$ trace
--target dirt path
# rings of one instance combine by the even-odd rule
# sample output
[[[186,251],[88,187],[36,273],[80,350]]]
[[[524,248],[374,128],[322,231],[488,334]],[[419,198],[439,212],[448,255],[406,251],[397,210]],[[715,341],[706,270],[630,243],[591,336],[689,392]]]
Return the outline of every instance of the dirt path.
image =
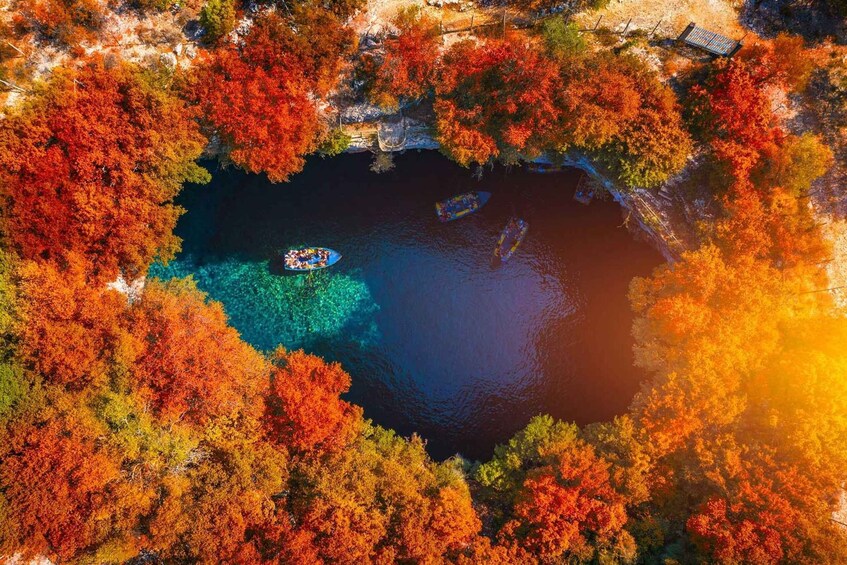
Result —
[[[650,31],[658,24],[657,35],[675,38],[692,21],[713,31],[738,39],[743,35],[744,31],[738,20],[738,9],[743,2],[736,0],[651,0],[647,2],[640,0],[612,0],[606,8],[596,11],[588,12],[577,16],[576,21],[586,27],[593,27],[602,15],[601,25],[616,31],[622,31],[631,18],[629,30],[638,29]]]

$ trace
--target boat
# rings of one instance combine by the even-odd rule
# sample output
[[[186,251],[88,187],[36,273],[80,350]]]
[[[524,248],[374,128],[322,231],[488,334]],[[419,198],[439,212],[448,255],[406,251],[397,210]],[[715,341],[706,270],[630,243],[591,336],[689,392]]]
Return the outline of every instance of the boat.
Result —
[[[341,254],[331,249],[319,247],[305,247],[307,248],[291,249],[285,253],[283,259],[285,270],[300,272],[309,272],[329,267],[338,262],[342,258]]]
[[[439,202],[435,204],[436,212],[438,217],[441,222],[446,222],[461,218],[478,210],[489,200],[491,193],[487,192],[478,192],[474,191],[455,196],[449,199]]]
[[[580,177],[573,198],[578,202],[587,206],[595,196],[595,192],[592,183],[587,175],[583,173]]]
[[[584,205],[588,205],[594,197],[594,191],[590,189],[584,188],[579,188],[575,191],[573,199]]]
[[[557,173],[562,172],[562,166],[549,163],[537,163],[531,162],[526,165],[526,170],[531,173],[542,174],[546,174]]]
[[[502,231],[493,255],[503,262],[507,261],[514,253],[524,238],[528,230],[528,223],[523,219],[511,217]]]

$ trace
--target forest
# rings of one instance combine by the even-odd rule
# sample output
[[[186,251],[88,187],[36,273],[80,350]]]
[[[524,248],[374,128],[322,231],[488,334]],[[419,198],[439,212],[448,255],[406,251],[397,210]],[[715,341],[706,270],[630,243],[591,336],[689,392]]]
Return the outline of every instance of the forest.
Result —
[[[813,204],[815,182],[842,162],[847,118],[847,71],[843,44],[783,31],[760,37],[752,31],[732,58],[699,59],[678,70],[641,56],[637,43],[605,33],[587,33],[563,14],[540,18],[529,28],[491,29],[446,43],[438,20],[417,7],[399,9],[380,49],[363,49],[348,21],[367,7],[361,0],[208,1],[195,7],[203,33],[198,54],[189,66],[139,62],[95,47],[118,8],[100,0],[18,0],[1,30],[0,79],[15,87],[0,120],[0,349],[0,557],[47,558],[56,563],[847,563],[847,527],[832,516],[843,505],[847,443],[847,320],[828,289],[833,247]],[[659,189],[696,161],[698,169],[686,179],[691,201],[708,194],[710,213],[692,223],[693,243],[674,260],[630,284],[635,363],[649,375],[626,412],[610,421],[580,427],[539,414],[484,462],[455,457],[434,462],[422,437],[403,437],[364,418],[362,409],[344,399],[352,379],[341,365],[281,345],[273,352],[257,351],[229,326],[225,311],[190,280],[147,280],[141,292],[128,294],[110,282],[143,277],[152,263],[174,258],[181,245],[173,230],[183,210],[173,201],[186,183],[208,183],[211,174],[197,162],[213,146],[220,162],[283,183],[301,170],[308,154],[337,155],[351,142],[327,108],[349,84],[374,107],[413,109],[426,117],[444,156],[479,173],[494,161],[514,166],[544,156],[585,155],[622,192]],[[813,125],[801,132],[774,100],[812,100]],[[39,77],[21,54],[24,43],[59,54],[61,62]],[[173,7],[167,0],[133,0],[121,9],[158,18]],[[547,11],[559,4],[523,2],[510,7],[525,13]],[[570,2],[569,12],[601,10],[604,2]],[[815,8],[843,15],[844,6],[834,1]]]

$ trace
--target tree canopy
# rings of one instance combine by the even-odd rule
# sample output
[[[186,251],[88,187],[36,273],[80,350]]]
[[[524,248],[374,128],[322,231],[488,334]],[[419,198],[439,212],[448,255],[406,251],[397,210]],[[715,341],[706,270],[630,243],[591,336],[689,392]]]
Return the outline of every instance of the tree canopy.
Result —
[[[24,257],[64,261],[71,252],[85,258],[91,276],[115,277],[121,270],[132,276],[144,272],[155,257],[169,259],[179,249],[179,241],[172,232],[181,210],[172,202],[184,182],[207,182],[209,174],[195,163],[205,144],[190,110],[154,77],[121,63],[112,64],[97,58],[84,62],[79,69],[59,70],[38,94],[0,124],[0,191],[5,205],[3,229],[11,247]]]

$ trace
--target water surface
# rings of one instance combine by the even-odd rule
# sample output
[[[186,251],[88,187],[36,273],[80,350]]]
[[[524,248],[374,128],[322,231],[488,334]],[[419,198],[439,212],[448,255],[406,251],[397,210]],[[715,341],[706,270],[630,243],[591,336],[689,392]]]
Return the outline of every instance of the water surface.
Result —
[[[632,367],[631,313],[625,296],[631,277],[646,274],[662,261],[658,253],[623,229],[620,207],[611,202],[594,202],[587,207],[572,201],[578,171],[539,176],[517,168],[487,170],[481,182],[433,151],[398,156],[394,171],[379,176],[368,171],[369,155],[346,155],[328,160],[314,159],[288,184],[271,185],[264,177],[232,170],[216,171],[211,185],[186,188],[179,201],[187,210],[176,231],[184,240],[182,254],[167,267],[153,269],[161,277],[193,275],[201,288],[223,303],[232,323],[254,346],[267,351],[281,344],[290,349],[302,348],[343,364],[354,380],[348,399],[363,406],[366,416],[407,436],[415,431],[427,440],[430,453],[439,458],[458,452],[472,458],[488,458],[495,443],[503,441],[541,412],[582,424],[607,419],[624,411],[644,375]],[[336,266],[310,277],[282,272],[279,251],[306,244],[334,248],[344,256]],[[491,200],[479,213],[444,225],[436,221],[433,202],[471,189],[493,192]],[[500,230],[513,213],[529,221],[528,237],[508,264],[492,267],[491,255]]]

